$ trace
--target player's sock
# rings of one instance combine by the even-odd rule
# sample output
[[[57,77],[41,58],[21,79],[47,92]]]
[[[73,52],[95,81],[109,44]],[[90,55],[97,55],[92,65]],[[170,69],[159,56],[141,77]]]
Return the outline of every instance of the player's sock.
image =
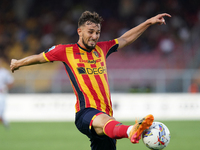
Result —
[[[103,130],[106,135],[111,138],[116,139],[124,138],[128,138],[128,128],[131,126],[124,125],[120,122],[113,120],[109,120],[104,126]]]

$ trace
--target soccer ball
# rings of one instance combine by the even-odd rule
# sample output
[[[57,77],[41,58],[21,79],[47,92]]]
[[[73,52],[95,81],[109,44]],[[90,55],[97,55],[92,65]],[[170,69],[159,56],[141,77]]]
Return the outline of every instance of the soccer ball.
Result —
[[[158,122],[153,122],[153,123],[149,128],[149,129],[144,130],[142,134],[142,139],[145,145],[152,150],[160,150],[164,148],[169,144],[170,140],[170,132],[166,125],[162,124],[164,123]]]

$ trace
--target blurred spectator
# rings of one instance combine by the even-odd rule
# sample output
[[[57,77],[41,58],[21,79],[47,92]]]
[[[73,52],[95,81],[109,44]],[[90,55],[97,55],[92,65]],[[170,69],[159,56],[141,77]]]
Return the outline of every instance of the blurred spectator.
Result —
[[[135,4],[136,0],[120,0],[120,4],[118,5],[120,5],[119,10],[120,17],[124,18],[125,20],[128,19],[129,19],[129,17],[133,14],[134,10],[134,2]]]
[[[199,91],[199,87],[197,83],[193,81],[189,87],[188,90],[189,93],[198,93]]]
[[[164,38],[160,41],[159,46],[163,54],[163,56],[168,56],[173,52],[174,48],[174,43],[171,38],[169,38],[168,36]]]
[[[26,21],[24,20],[28,17],[28,13],[26,12],[29,12],[30,6],[33,4],[34,0],[14,0],[13,3],[13,9],[15,13],[18,20],[21,21]]]

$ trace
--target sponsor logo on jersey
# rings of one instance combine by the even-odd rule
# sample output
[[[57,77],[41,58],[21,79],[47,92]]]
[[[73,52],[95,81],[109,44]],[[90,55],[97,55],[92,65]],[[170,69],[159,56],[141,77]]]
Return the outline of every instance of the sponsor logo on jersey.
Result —
[[[76,55],[84,55],[84,53],[76,53]]]
[[[95,63],[101,62],[101,59],[93,60],[87,60],[79,59],[79,62],[84,63],[97,64]]]
[[[93,68],[79,67],[77,67],[77,69],[80,75],[81,74],[96,75],[107,73],[106,72],[106,67],[102,66],[104,67]]]

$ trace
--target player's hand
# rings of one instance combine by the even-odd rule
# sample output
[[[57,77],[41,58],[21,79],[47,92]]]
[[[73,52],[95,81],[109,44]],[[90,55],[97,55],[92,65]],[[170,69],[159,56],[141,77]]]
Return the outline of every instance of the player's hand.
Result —
[[[155,24],[160,24],[158,25],[166,24],[164,17],[166,16],[167,17],[171,17],[171,15],[166,13],[161,13],[163,14],[159,14],[154,17],[150,18],[149,21],[152,25]]]
[[[17,65],[17,60],[16,59],[12,59],[11,61],[10,68],[13,74],[14,72],[14,71],[19,69],[19,67]]]

